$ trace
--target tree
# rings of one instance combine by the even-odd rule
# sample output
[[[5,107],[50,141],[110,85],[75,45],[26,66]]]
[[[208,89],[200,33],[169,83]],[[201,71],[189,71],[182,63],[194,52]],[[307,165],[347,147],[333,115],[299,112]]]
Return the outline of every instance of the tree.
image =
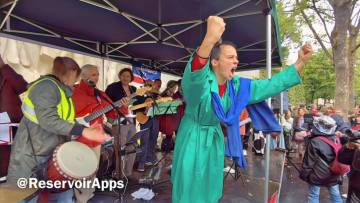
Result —
[[[354,84],[354,93],[355,91],[354,95],[356,96],[354,96],[356,104],[360,104],[360,59],[359,61],[360,57],[360,53],[359,51],[355,54],[357,54],[357,57],[355,58],[359,59],[355,62],[355,70],[354,79],[355,77]],[[358,44],[360,41],[360,40],[358,40]]]
[[[305,0],[296,0],[295,12],[300,12],[302,18],[310,29],[314,37],[320,45],[326,55],[332,62],[335,69],[336,76],[335,97],[335,107],[346,114],[353,105],[354,92],[353,88],[354,80],[354,75],[356,56],[356,51],[360,46],[360,44],[356,44],[359,33],[360,25],[360,16],[359,1],[357,0]],[[324,29],[315,29],[314,24],[317,19]],[[325,46],[326,42],[330,42],[332,52],[329,52]],[[335,25],[330,33],[327,27],[332,24]],[[320,33],[319,30],[324,30],[325,33]]]
[[[289,46],[299,46],[301,43],[301,36],[300,31],[298,25],[297,27],[296,13],[290,13],[285,11],[290,8],[287,7],[288,3],[282,0],[277,0],[276,4],[276,8],[278,16],[279,22],[280,31],[281,47],[282,54],[283,56],[287,56],[288,54]]]
[[[326,100],[330,100],[334,99],[335,79],[335,71],[333,67],[331,61],[322,50],[314,55],[310,61],[305,65],[302,72],[302,76],[303,80],[301,84],[294,87],[289,90],[289,100],[292,105],[296,105],[301,104],[311,105],[317,99],[321,98]],[[266,71],[262,71],[259,78],[266,78]],[[271,74],[275,74],[280,70],[273,70]],[[360,83],[359,88],[360,90]]]
[[[289,2],[281,0],[277,0],[276,5],[279,22],[280,31],[281,47],[281,51],[283,56],[285,56],[284,60],[287,61],[286,55],[287,57],[289,52],[289,47],[299,46],[302,44],[301,39],[301,34],[299,28],[297,25],[297,14],[293,12],[287,12],[291,9],[289,6]],[[305,98],[304,85],[303,84],[297,86],[290,89],[289,92],[289,102],[293,105],[297,105],[301,103],[305,103]],[[260,71],[260,78],[267,78],[267,71]],[[277,70],[272,70],[272,74],[279,72],[278,68]]]
[[[335,72],[332,65],[325,52],[321,51],[316,54],[313,57],[305,66],[302,74],[304,87],[305,97],[306,104],[311,104],[317,99],[321,98],[327,100],[334,99],[335,79]]]
[[[354,88],[355,94],[355,100],[357,104],[360,104],[360,80],[355,80]],[[360,78],[360,66],[357,66],[355,69],[355,78]]]

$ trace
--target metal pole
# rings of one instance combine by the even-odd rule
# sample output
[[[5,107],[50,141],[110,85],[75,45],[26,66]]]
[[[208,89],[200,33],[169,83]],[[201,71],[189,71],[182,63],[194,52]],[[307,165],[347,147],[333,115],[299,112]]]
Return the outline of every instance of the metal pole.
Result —
[[[0,30],[1,30],[5,23],[8,19],[12,12],[18,2],[18,0],[14,0],[12,5],[8,12],[7,12],[5,17],[1,23],[0,26]]]
[[[284,94],[282,91],[280,94],[280,115],[283,115],[284,113],[284,107],[283,109],[284,101]],[[282,72],[282,67],[281,70]]]
[[[103,87],[103,90],[107,89],[106,88],[106,83],[105,79],[107,78],[105,75],[105,60],[106,59],[102,58],[102,79],[103,85],[102,83]]]
[[[270,10],[266,17],[266,65],[268,76],[268,78],[271,78],[271,12]],[[270,154],[270,134],[266,134],[266,143],[265,162],[265,178],[264,197],[264,203],[268,203],[269,191],[269,174]],[[270,107],[271,105],[271,99],[268,99],[268,103]]]
[[[283,176],[284,172],[284,169],[286,157],[286,151],[282,151],[281,153],[282,153],[283,160],[282,165],[280,177],[279,189],[277,194],[276,203],[277,203],[281,202],[279,201],[282,185]]]

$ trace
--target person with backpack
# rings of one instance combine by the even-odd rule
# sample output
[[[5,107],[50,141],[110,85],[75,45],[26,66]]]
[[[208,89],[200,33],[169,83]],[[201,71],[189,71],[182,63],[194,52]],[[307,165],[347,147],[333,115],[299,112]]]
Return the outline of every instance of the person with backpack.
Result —
[[[347,165],[342,164],[337,161],[337,157],[338,151],[342,148],[339,140],[335,134],[337,125],[336,127],[336,121],[329,116],[324,115],[319,117],[314,117],[312,131],[307,144],[300,174],[300,178],[309,184],[308,201],[310,203],[319,203],[320,187],[327,187],[330,194],[331,202],[336,203],[343,202],[339,190],[339,185],[341,182],[341,176],[350,171]]]
[[[356,203],[360,202],[360,136],[359,132],[356,132],[356,135],[353,135],[349,142],[345,144],[339,152],[338,161],[347,165],[351,166],[351,171],[349,174],[349,180],[347,198],[346,202],[349,203]]]

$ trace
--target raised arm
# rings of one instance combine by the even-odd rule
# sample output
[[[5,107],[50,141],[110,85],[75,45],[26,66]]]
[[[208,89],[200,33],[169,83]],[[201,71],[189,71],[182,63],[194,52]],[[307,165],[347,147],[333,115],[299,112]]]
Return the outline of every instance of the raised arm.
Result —
[[[302,69],[303,67],[311,57],[313,53],[313,50],[311,44],[307,43],[299,50],[298,54],[298,58],[294,65],[294,66],[297,70],[299,74],[300,75],[301,75]]]
[[[210,71],[209,63],[210,63],[209,56],[210,58],[211,51],[215,44],[220,40],[223,33],[225,29],[225,23],[221,17],[214,16],[210,16],[207,21],[207,31],[205,36],[199,48],[192,58],[189,61],[185,69],[183,77],[182,87],[184,91],[184,97],[187,101],[188,105],[197,104],[200,102],[202,96],[206,89],[208,84],[206,82],[207,76]]]
[[[200,58],[207,59],[209,58],[211,51],[214,46],[221,38],[221,37],[225,30],[225,24],[224,20],[220,17],[216,16],[209,16],[207,22],[207,31],[205,36],[197,52],[197,53]]]
[[[251,94],[250,103],[257,103],[276,95],[283,91],[300,83],[301,79],[300,75],[303,67],[306,63],[311,57],[313,52],[310,44],[306,44],[298,51],[298,58],[295,64],[291,65],[287,68],[279,73],[273,76],[272,78],[263,80],[253,80],[251,84]]]

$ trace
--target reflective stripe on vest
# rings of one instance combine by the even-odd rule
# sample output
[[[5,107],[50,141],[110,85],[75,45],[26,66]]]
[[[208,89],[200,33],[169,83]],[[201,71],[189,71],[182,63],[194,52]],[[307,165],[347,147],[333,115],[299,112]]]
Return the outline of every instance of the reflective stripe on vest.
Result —
[[[47,77],[39,80],[33,83],[29,88],[26,93],[26,95],[23,101],[21,109],[25,117],[37,124],[39,124],[39,122],[34,109],[34,105],[29,96],[30,93],[35,86],[36,85],[40,82],[46,80],[48,80],[54,83],[57,87],[59,91],[61,96],[61,100],[57,106],[57,112],[59,117],[64,120],[74,123],[75,117],[75,113],[73,103],[71,97],[67,98],[65,93],[63,89],[57,84],[57,82],[52,79]]]

